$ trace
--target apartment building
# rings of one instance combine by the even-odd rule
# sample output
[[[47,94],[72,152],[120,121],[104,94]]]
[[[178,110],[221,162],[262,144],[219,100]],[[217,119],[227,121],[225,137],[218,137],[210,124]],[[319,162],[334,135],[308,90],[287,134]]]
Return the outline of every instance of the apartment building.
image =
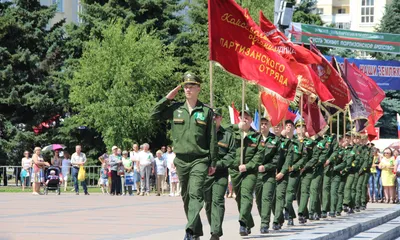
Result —
[[[327,26],[333,25],[338,28],[348,29],[356,31],[373,32],[375,28],[380,22],[385,10],[385,5],[390,3],[393,0],[317,0],[317,14],[320,14],[323,21]]]
[[[56,5],[57,7],[57,11],[55,17],[48,23],[51,25],[63,19],[66,19],[66,22],[69,23],[73,22],[74,23],[78,23],[82,20],[79,17],[78,13],[82,11],[82,9],[81,0],[40,0],[41,5],[47,5],[45,6]]]

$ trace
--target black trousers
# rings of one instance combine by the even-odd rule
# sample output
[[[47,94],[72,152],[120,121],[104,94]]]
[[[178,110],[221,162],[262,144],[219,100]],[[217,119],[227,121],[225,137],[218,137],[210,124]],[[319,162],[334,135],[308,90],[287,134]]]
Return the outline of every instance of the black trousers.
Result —
[[[111,174],[111,178],[112,182],[111,189],[111,194],[121,194],[121,178],[122,177],[118,176],[117,171],[113,171],[112,169]]]

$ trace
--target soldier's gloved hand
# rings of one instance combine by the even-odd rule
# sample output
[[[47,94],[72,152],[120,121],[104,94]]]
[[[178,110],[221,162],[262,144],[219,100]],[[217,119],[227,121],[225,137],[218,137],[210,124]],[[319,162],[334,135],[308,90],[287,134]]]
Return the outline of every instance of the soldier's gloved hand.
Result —
[[[278,181],[282,179],[284,175],[285,174],[279,173],[276,175],[276,180]]]
[[[242,172],[246,172],[247,171],[246,167],[247,166],[243,164],[239,166],[239,171]]]
[[[260,165],[258,169],[259,172],[265,172],[265,169],[263,165]]]
[[[238,125],[239,129],[242,130],[243,130],[243,127],[246,123],[242,121],[240,121]]]
[[[215,167],[209,167],[208,170],[208,175],[211,176],[215,173],[216,169]]]
[[[174,99],[175,97],[178,93],[181,88],[181,85],[178,85],[177,87],[172,90],[167,94],[166,98],[170,100]]]

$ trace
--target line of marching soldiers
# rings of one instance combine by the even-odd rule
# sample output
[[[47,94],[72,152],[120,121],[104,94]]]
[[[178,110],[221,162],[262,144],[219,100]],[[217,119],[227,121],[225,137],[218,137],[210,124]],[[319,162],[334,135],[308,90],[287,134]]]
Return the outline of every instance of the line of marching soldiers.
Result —
[[[239,212],[240,235],[245,236],[251,233],[254,223],[251,213],[254,197],[261,220],[260,233],[268,233],[271,221],[273,230],[279,230],[286,220],[289,226],[294,226],[294,219],[298,218],[299,224],[304,224],[309,220],[317,220],[323,218],[340,216],[343,211],[349,214],[366,209],[367,199],[367,187],[369,170],[373,160],[373,148],[365,136],[348,133],[343,136],[339,136],[327,134],[309,139],[304,121],[300,119],[294,123],[289,120],[284,123],[272,128],[268,120],[262,117],[260,132],[256,132],[249,126],[253,120],[250,111],[244,111],[240,117],[241,121],[238,125],[234,125],[231,130],[223,129],[217,121],[217,129],[219,153],[218,170],[213,176],[208,176],[205,186],[205,207],[211,228],[212,239],[218,239],[222,234],[222,224],[225,207],[223,197],[226,190],[226,177],[229,170]],[[295,199],[298,205],[297,215],[292,204]],[[241,164],[241,144],[243,136],[243,161]],[[215,113],[217,117],[221,115],[220,110],[216,108]],[[221,179],[225,180],[222,185]]]

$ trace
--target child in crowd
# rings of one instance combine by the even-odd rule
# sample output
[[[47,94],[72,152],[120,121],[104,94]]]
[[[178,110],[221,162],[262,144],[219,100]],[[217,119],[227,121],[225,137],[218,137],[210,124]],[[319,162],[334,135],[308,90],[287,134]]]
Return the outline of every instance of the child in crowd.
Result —
[[[54,170],[51,170],[46,182],[45,181],[46,186],[47,186],[50,180],[58,180],[59,178],[60,177],[56,175]]]
[[[109,171],[107,163],[103,162],[105,163],[102,163],[102,167],[100,171],[101,171],[100,175],[100,183],[101,189],[103,194],[107,193],[108,194],[109,192],[107,186],[108,188],[108,175]]]
[[[178,196],[177,191],[177,185],[179,181],[178,176],[176,170],[176,168],[174,164],[172,164],[171,167],[171,191],[170,196]]]

